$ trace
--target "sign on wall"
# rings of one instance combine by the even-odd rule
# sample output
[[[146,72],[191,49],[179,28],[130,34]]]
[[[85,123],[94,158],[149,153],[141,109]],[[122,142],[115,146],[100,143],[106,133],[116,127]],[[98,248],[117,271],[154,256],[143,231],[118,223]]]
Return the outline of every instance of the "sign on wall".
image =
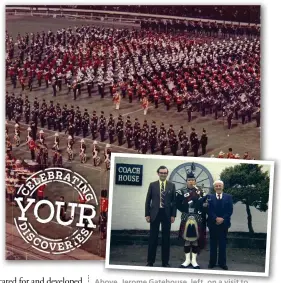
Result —
[[[142,186],[143,166],[144,165],[126,164],[118,164],[117,162],[116,166],[115,179],[115,184],[120,185]]]

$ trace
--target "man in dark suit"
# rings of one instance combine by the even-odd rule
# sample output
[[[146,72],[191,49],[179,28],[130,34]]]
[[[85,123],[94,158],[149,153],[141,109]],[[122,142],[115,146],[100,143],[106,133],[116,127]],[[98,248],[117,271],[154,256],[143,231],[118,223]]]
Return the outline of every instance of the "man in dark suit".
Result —
[[[161,223],[162,237],[162,267],[170,267],[169,263],[170,251],[170,235],[171,223],[174,223],[176,215],[175,188],[174,184],[166,180],[168,175],[168,169],[164,166],[160,166],[157,171],[159,178],[157,181],[150,183],[146,199],[145,208],[145,214],[146,220],[150,225],[150,230],[148,252],[147,262],[147,266],[153,266],[156,256],[160,223]]]
[[[210,236],[210,253],[209,268],[215,267],[217,262],[217,249],[219,250],[218,255],[218,264],[223,270],[228,270],[226,263],[226,243],[228,230],[231,225],[231,216],[233,212],[233,205],[232,196],[223,192],[224,184],[221,180],[214,181],[214,189],[216,193],[208,196],[208,203],[209,207],[208,214],[208,225]]]

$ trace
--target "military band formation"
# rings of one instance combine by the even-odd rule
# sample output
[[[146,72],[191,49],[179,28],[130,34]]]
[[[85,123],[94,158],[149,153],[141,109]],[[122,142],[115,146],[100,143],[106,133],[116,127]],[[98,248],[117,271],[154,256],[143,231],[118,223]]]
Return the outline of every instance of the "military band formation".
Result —
[[[200,33],[192,34],[185,33],[173,34],[144,30],[113,29],[90,26],[82,26],[51,31],[34,34],[18,35],[15,41],[6,31],[6,79],[10,79],[12,85],[15,89],[19,81],[22,90],[42,89],[45,81],[45,88],[52,86],[54,96],[73,93],[74,100],[79,99],[85,86],[89,97],[95,94],[97,90],[102,99],[109,94],[116,105],[116,109],[122,108],[122,99],[128,99],[129,103],[141,101],[145,116],[151,102],[158,108],[163,103],[168,111],[174,104],[179,112],[186,108],[188,116],[187,120],[191,122],[192,112],[199,111],[204,116],[208,114],[214,114],[214,118],[226,117],[230,129],[233,119],[251,122],[253,114],[256,118],[258,128],[260,123],[260,42],[257,37],[250,37],[219,40],[214,35],[205,39]],[[65,93],[64,84],[67,89]]]

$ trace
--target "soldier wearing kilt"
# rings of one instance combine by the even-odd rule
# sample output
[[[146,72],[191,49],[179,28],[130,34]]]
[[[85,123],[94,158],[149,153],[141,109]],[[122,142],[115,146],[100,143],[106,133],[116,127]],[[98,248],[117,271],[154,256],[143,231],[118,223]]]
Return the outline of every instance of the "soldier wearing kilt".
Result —
[[[186,268],[192,265],[194,269],[201,269],[197,262],[197,255],[199,254],[200,250],[204,248],[205,244],[206,236],[206,208],[208,204],[203,202],[207,200],[204,195],[202,190],[196,187],[196,180],[192,171],[187,174],[187,187],[176,192],[176,205],[178,210],[182,212],[180,227],[179,232],[179,238],[182,238],[184,241],[184,251],[186,258],[185,262],[180,265],[180,268]]]

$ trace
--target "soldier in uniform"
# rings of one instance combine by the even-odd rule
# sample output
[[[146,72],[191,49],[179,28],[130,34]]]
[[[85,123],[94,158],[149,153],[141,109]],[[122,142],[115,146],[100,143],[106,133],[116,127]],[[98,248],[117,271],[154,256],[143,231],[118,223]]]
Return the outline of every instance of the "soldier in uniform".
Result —
[[[178,138],[179,142],[182,142],[183,136],[184,131],[183,126],[181,126],[178,134]]]
[[[228,113],[227,118],[228,125],[228,129],[231,129],[232,125],[233,113],[231,109]]]
[[[140,146],[140,150],[141,154],[146,154],[148,150],[148,142],[146,138],[144,136],[141,140]]]
[[[82,126],[83,136],[85,139],[88,133],[89,123],[85,116],[84,115],[82,122]]]
[[[77,98],[77,95],[78,85],[76,80],[74,80],[72,86],[74,96],[74,100],[78,99]]]
[[[190,148],[190,144],[188,140],[188,137],[186,136],[186,132],[184,132],[183,135],[181,143],[182,154],[183,156],[187,156],[188,154],[188,152]]]
[[[151,127],[149,135],[149,139],[151,151],[152,155],[156,150],[157,142],[157,130],[156,123],[157,122],[153,121]]]
[[[99,119],[100,123],[99,121],[99,129],[101,140],[101,142],[105,141],[106,127],[106,118],[104,116],[104,111],[101,111],[101,115]]]
[[[191,264],[194,269],[201,269],[197,262],[197,255],[199,254],[200,250],[204,248],[205,244],[206,230],[206,214],[208,205],[206,199],[208,198],[204,195],[203,191],[196,186],[196,179],[193,172],[188,172],[187,177],[187,184],[186,188],[176,191],[176,205],[178,210],[182,213],[180,226],[179,233],[179,237],[184,240],[184,251],[186,259],[180,266],[180,268],[188,268]]]
[[[190,103],[187,107],[188,121],[189,122],[191,122],[192,118],[192,106]]]
[[[191,128],[192,131],[189,138],[191,146],[192,148],[194,143],[195,137],[197,135],[195,131],[195,128]]]
[[[167,145],[167,140],[165,132],[161,131],[163,132],[160,132],[158,137],[160,150],[162,155],[165,155],[165,149]]]
[[[131,124],[130,127],[129,125],[126,131],[126,136],[128,147],[129,148],[131,148],[133,144],[132,145],[133,139],[133,128]]]
[[[91,79],[88,79],[87,82],[87,87],[88,97],[91,97],[92,88],[93,82]]]
[[[158,108],[159,100],[159,96],[157,92],[155,92],[154,97],[153,96],[154,100],[155,108],[157,109]]]
[[[198,157],[198,152],[200,145],[200,140],[199,142],[198,138],[197,134],[196,134],[193,141],[192,149],[194,153],[194,157]]]
[[[30,125],[31,129],[32,137],[33,141],[36,141],[37,133],[37,127],[35,122],[33,120]]]
[[[96,111],[93,111],[93,113],[91,121],[91,127],[92,139],[95,140],[97,136],[98,124],[98,118],[96,114]]]
[[[172,154],[174,155],[172,156],[176,156],[177,155],[178,143],[177,138],[175,134],[176,133],[173,133],[170,138],[169,142]]]
[[[200,143],[202,147],[202,155],[206,154],[206,148],[208,141],[208,137],[206,133],[206,131],[207,130],[203,129],[203,132],[200,139]]]
[[[119,146],[122,146],[123,142],[124,132],[124,123],[122,119],[122,117],[123,116],[119,115],[117,124],[116,125],[116,133],[118,138],[118,142]]]

